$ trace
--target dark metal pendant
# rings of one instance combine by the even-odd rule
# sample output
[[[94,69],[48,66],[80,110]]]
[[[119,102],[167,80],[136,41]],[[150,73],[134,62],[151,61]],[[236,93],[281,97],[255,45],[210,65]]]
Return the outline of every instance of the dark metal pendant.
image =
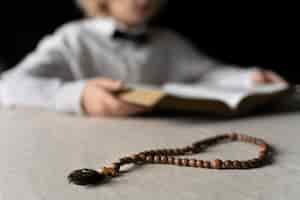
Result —
[[[71,173],[68,177],[69,182],[74,184],[83,186],[86,185],[86,186],[91,185],[97,185],[103,182],[107,177],[107,176],[97,171],[90,169],[79,169],[81,170],[76,170]]]

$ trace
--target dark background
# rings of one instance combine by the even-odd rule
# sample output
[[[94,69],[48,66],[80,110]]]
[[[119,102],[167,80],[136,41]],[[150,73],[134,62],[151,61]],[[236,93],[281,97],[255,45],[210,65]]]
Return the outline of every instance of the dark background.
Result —
[[[157,23],[168,26],[174,29],[187,37],[201,50],[207,54],[225,62],[247,66],[257,65],[266,68],[272,69],[285,77],[290,81],[294,83],[300,83],[300,78],[297,73],[299,62],[296,55],[298,40],[297,26],[299,26],[299,15],[296,9],[296,4],[286,3],[265,2],[264,4],[260,2],[243,3],[229,2],[224,3],[216,2],[198,1],[169,0],[169,4],[160,18]],[[83,16],[72,0],[57,0],[45,1],[29,0],[27,1],[13,1],[9,3],[1,4],[0,11],[0,55],[6,64],[6,68],[13,66],[35,47],[38,41],[46,34],[52,33],[58,26],[68,21],[78,19]]]

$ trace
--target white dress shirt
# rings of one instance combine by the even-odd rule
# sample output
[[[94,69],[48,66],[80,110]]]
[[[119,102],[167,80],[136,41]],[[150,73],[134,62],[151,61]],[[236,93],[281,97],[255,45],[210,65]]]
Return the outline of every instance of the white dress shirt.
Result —
[[[241,69],[236,67],[223,65],[201,54],[185,40],[172,31],[160,28],[148,28],[151,35],[150,42],[144,45],[139,45],[131,41],[115,39],[112,36],[116,29],[125,28],[110,18],[91,18],[65,24],[53,34],[46,37],[39,43],[38,47],[13,69],[2,74],[0,84],[0,101],[3,106],[8,107],[17,105],[28,106],[35,106],[64,112],[81,113],[81,95],[87,80],[96,77],[107,77],[118,80],[122,80],[126,83],[161,84],[168,82],[178,82],[208,79],[225,84],[249,84],[253,69]],[[134,31],[140,31],[140,28]]]

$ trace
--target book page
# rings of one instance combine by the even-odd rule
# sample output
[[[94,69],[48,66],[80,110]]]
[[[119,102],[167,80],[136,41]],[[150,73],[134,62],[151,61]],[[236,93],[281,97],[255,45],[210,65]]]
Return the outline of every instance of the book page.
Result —
[[[241,86],[243,85],[231,86],[224,86],[220,85],[210,82],[200,82],[195,84],[185,84],[171,83],[164,85],[163,89],[167,94],[181,98],[191,99],[195,99],[216,100],[221,101],[225,103],[232,109],[236,109],[241,101],[246,97],[252,95],[256,94],[260,94],[266,95],[282,91],[288,89],[288,84],[281,83],[263,85]]]

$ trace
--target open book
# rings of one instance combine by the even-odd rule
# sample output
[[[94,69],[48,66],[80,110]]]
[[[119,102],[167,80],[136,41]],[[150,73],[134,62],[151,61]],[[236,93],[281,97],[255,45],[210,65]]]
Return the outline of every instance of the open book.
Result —
[[[249,112],[260,106],[265,105],[289,93],[289,85],[284,83],[269,84],[265,85],[241,86],[224,86],[209,82],[200,82],[193,84],[184,84],[172,83],[166,84],[161,87],[148,86],[142,85],[130,85],[127,91],[120,93],[120,98],[127,102],[160,110],[168,110],[190,112],[201,112],[222,115],[235,115]]]

